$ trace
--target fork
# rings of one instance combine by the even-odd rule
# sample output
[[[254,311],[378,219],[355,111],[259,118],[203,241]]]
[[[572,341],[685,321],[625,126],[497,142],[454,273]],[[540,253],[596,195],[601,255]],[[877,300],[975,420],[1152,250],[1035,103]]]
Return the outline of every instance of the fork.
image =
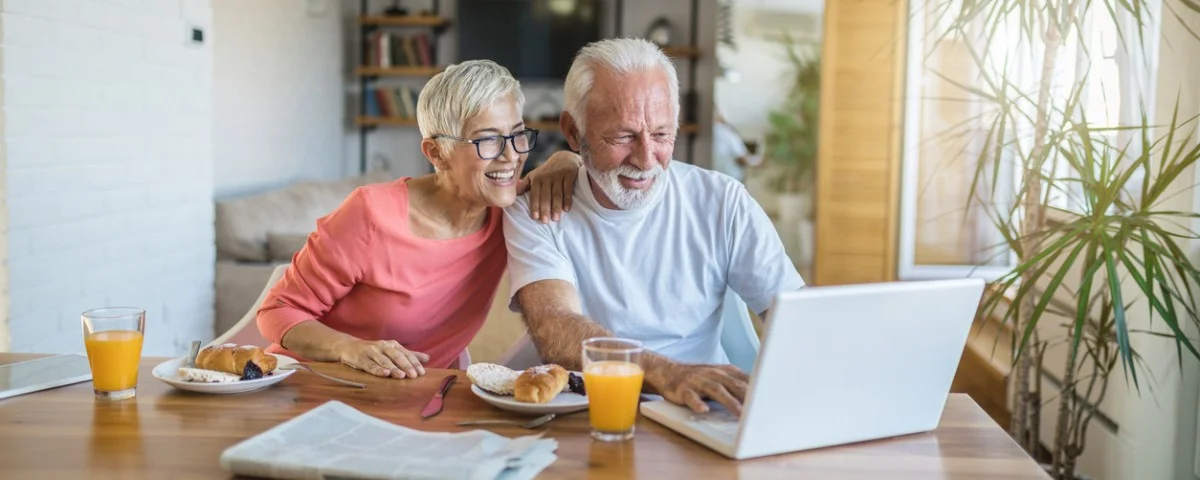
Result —
[[[334,377],[321,373],[302,363],[293,363],[291,364],[278,366],[277,368],[287,370],[303,370],[331,381],[358,388],[366,388],[365,384],[342,379]]]
[[[201,341],[192,341],[190,346],[190,350],[187,358],[185,366],[192,368],[196,368],[196,361],[201,345]]]

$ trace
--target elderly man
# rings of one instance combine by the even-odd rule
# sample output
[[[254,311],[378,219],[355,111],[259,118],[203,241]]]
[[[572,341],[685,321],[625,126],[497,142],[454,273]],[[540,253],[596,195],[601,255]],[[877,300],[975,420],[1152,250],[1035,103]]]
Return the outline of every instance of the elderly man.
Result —
[[[513,310],[523,313],[533,343],[542,359],[573,369],[581,368],[581,341],[592,337],[615,336],[643,340],[649,352],[643,357],[646,387],[667,399],[702,413],[709,409],[704,399],[714,400],[739,415],[749,376],[731,365],[720,346],[722,304],[726,290],[732,288],[755,312],[764,313],[776,293],[800,289],[804,284],[788,257],[769,219],[740,183],[725,175],[672,160],[680,112],[677,75],[670,60],[655,45],[639,39],[611,39],[589,44],[579,52],[566,78],[561,125],[567,139],[583,160],[571,211],[554,224],[530,219],[529,200],[523,197],[506,209],[504,228],[508,250]]]

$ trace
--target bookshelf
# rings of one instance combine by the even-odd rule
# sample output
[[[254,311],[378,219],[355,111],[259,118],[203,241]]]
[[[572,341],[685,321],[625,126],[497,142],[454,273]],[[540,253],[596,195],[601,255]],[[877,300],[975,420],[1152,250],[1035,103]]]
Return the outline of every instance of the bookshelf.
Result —
[[[418,79],[433,76],[445,68],[439,64],[438,48],[439,38],[452,24],[452,20],[439,15],[441,0],[431,0],[429,9],[418,12],[387,10],[382,14],[369,12],[369,0],[360,0],[356,19],[359,26],[360,60],[353,73],[358,79],[360,96],[359,111],[354,122],[359,131],[359,165],[361,173],[368,173],[368,142],[372,131],[380,127],[416,127],[415,105],[420,86],[407,83],[384,85],[382,79]]]
[[[417,127],[416,118],[392,117],[363,116],[359,115],[356,119],[356,125],[363,127]]]
[[[701,55],[699,48],[688,46],[667,46],[662,49],[667,56],[674,58],[691,59],[700,57]]]
[[[446,66],[439,64],[438,47],[440,36],[456,22],[439,14],[440,0],[428,0],[429,8],[413,14],[395,15],[402,12],[392,11],[385,15],[368,11],[368,0],[360,0],[360,9],[356,19],[360,29],[361,62],[353,70],[361,91],[360,108],[353,122],[359,131],[360,170],[365,174],[368,170],[368,140],[372,131],[381,128],[416,128],[415,105],[420,86],[408,82],[397,88],[382,82],[426,78],[443,71]],[[663,47],[664,53],[690,72],[687,85],[681,85],[682,123],[678,133],[687,151],[686,158],[691,162],[696,137],[702,131],[698,122],[698,104],[696,78],[698,60],[703,56],[697,36],[699,1],[690,0],[689,27],[688,35],[680,39],[683,43]],[[544,132],[560,132],[559,123],[554,120],[527,120],[526,125]],[[621,37],[625,0],[615,0],[614,36]]]
[[[367,15],[359,15],[358,20],[359,24],[363,26],[386,27],[439,27],[444,28],[450,25],[450,20],[442,17],[427,15],[395,16]]]
[[[394,66],[388,67],[366,66],[360,66],[355,68],[355,74],[361,77],[369,77],[390,76],[394,77],[413,76],[431,76],[440,72],[445,68],[442,66]]]

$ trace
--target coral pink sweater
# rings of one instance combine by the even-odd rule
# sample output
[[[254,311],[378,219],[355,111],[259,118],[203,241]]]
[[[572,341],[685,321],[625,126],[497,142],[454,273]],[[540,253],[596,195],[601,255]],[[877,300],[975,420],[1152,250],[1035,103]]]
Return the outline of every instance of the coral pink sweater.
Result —
[[[278,284],[271,289],[257,313],[257,324],[262,334],[273,343],[266,351],[299,357],[281,347],[280,342],[289,329],[302,322],[315,319],[332,328],[366,340],[396,340],[410,350],[429,354],[431,368],[449,368],[482,327],[506,265],[507,257],[502,226],[502,209],[491,207],[484,227],[471,235],[446,241],[415,236],[409,229],[408,177],[392,182],[359,187],[334,212],[318,220],[315,228]]]

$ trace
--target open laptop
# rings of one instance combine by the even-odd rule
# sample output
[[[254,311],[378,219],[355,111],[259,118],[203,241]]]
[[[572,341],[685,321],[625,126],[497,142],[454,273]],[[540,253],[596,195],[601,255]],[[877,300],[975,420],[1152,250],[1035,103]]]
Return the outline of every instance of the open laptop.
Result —
[[[640,413],[728,457],[744,459],[890,437],[934,430],[939,421],[983,292],[984,282],[978,279],[940,281],[902,282],[807,288],[777,295],[768,314],[765,338],[757,360],[740,421],[713,401],[709,414],[694,414],[690,409],[663,401],[643,402]]]

